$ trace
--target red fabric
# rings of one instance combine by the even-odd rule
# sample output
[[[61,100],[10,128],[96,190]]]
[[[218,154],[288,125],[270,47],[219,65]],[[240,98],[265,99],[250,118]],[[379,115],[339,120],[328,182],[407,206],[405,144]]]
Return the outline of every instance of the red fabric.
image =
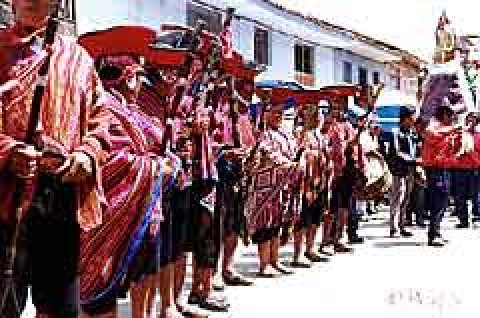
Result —
[[[473,136],[474,142],[474,150],[461,156],[457,158],[455,167],[461,169],[476,169],[480,168],[480,132],[474,132],[469,135]]]
[[[109,160],[102,167],[102,175],[108,206],[104,211],[104,222],[98,228],[88,232],[83,232],[81,236],[80,268],[81,276],[81,299],[86,300],[90,299],[109,284],[113,274],[117,273],[126,252],[132,241],[134,235],[144,217],[158,172],[160,159],[156,154],[163,137],[161,128],[156,126],[155,122],[145,115],[134,105],[123,104],[108,94],[108,103],[109,109],[113,115],[109,131],[111,144],[111,150]],[[161,221],[163,217],[160,197],[155,204],[152,218]],[[166,184],[170,175],[165,175],[162,182]],[[176,158],[170,157],[171,166]],[[151,231],[159,228],[152,225]]]
[[[346,164],[345,152],[347,145],[355,136],[355,130],[351,124],[347,121],[339,122],[340,121],[335,121],[330,128],[328,132],[328,135],[331,147],[331,155],[333,166],[333,178],[338,177],[342,172]]]
[[[436,124],[431,124],[427,130],[423,145],[421,151],[423,163],[424,167],[441,168],[458,168],[458,161],[455,155],[459,150],[461,144],[460,137],[451,131],[443,131],[453,127],[449,127],[443,126],[435,123]]]
[[[85,51],[73,41],[65,38],[57,38],[52,50],[52,54],[47,85],[40,113],[40,119],[43,135],[55,141],[62,146],[66,155],[78,151],[84,152],[90,155],[95,164],[96,176],[78,185],[77,200],[77,219],[82,228],[86,230],[96,227],[101,223],[101,204],[105,203],[101,180],[100,165],[105,159],[106,153],[102,145],[108,145],[108,128],[110,115],[103,103],[103,91],[95,71],[93,61]],[[18,140],[24,140],[28,123],[31,102],[37,74],[39,68],[46,57],[46,51],[28,56],[9,65],[10,73],[4,74],[10,82],[1,84],[0,109],[0,168],[4,166],[11,150]],[[0,211],[10,211],[12,202],[8,200],[8,193],[13,191],[12,184],[0,179],[0,193],[5,193],[0,200]]]

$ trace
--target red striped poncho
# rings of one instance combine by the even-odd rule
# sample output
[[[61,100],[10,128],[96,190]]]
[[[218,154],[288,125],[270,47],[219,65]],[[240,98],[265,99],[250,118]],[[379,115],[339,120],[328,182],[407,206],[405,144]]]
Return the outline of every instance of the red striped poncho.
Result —
[[[101,204],[105,202],[101,178],[100,165],[105,161],[106,153],[104,146],[108,145],[108,127],[111,116],[104,106],[104,92],[96,73],[93,61],[84,49],[68,38],[58,37],[53,46],[47,84],[40,112],[40,126],[43,136],[60,145],[65,155],[75,152],[85,152],[93,159],[96,175],[77,185],[77,221],[84,230],[92,229],[102,223],[102,209]],[[11,211],[12,195],[15,188],[13,182],[4,173],[11,150],[25,137],[30,114],[32,99],[38,72],[47,55],[46,51],[35,52],[23,48],[23,57],[1,66],[1,69],[9,69],[8,73],[1,74],[7,80],[0,85],[0,211]],[[0,212],[0,220],[7,217]]]
[[[332,166],[329,153],[331,152],[328,137],[326,134],[322,133],[320,128],[316,128],[316,129],[309,131],[306,138],[307,170],[307,189],[314,192],[315,196],[319,194],[314,188],[316,188],[321,191],[325,190],[329,183],[329,177],[331,174],[331,170]]]
[[[296,154],[297,148],[296,141],[292,134],[286,133],[280,130],[269,130],[260,135],[260,145],[258,151],[263,154],[261,160],[260,166],[254,171],[253,182],[250,192],[246,210],[249,233],[254,233],[258,231],[273,228],[281,225],[284,220],[284,216],[286,199],[283,197],[285,188],[292,184],[296,176],[296,171],[288,167],[292,162]]]
[[[129,282],[121,280],[129,270],[135,255],[126,255],[132,251],[139,252],[131,247],[135,240],[142,241],[152,235],[156,235],[155,220],[161,221],[162,217],[162,200],[160,196],[154,203],[150,199],[155,183],[158,176],[162,158],[158,158],[158,151],[162,141],[162,130],[147,116],[134,106],[129,106],[110,96],[108,106],[115,118],[110,127],[110,138],[112,146],[109,161],[103,166],[102,177],[108,204],[108,208],[104,210],[104,222],[97,230],[82,234],[81,240],[81,298],[83,303],[91,305],[102,301],[108,297],[114,297],[116,291]],[[150,223],[148,232],[138,233],[145,221]],[[153,204],[152,216],[146,216],[148,204]],[[164,184],[171,175],[163,175]],[[177,159],[171,156],[172,161]],[[128,262],[127,257],[132,257]]]

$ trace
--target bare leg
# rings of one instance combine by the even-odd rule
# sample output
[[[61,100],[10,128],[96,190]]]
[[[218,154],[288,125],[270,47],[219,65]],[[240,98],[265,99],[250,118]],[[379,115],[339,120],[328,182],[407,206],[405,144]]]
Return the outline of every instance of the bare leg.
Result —
[[[235,233],[231,235],[227,236],[225,240],[224,251],[224,256],[222,269],[222,273],[231,272],[233,272],[233,262],[235,251],[237,247],[238,243],[238,237]]]
[[[155,285],[152,283],[155,281],[154,274],[136,283],[131,285],[130,292],[132,308],[132,318],[143,318],[149,315],[151,311],[152,303],[152,297],[148,295],[155,293]]]
[[[280,243],[280,239],[279,237],[275,237],[271,240],[270,251],[270,264],[275,267],[278,266],[279,262],[279,255]]]
[[[174,296],[177,306],[179,305],[178,302],[181,295],[185,279],[186,273],[186,265],[187,255],[185,254],[178,259],[175,264],[174,275]]]
[[[320,252],[327,255],[332,255],[331,253],[326,251],[325,248],[326,247],[332,244],[333,239],[332,237],[333,223],[333,219],[331,214],[329,213],[325,213],[324,216],[323,220],[322,235],[322,241],[320,247]]]
[[[182,316],[178,311],[175,304],[174,293],[174,264],[169,264],[159,270],[159,287],[161,299],[161,317],[173,317],[177,318]]]
[[[258,249],[260,261],[259,274],[262,275],[269,276],[273,276],[277,273],[275,272],[271,265],[271,241],[268,241],[258,244]]]
[[[298,230],[294,232],[294,249],[293,262],[296,263],[299,261],[300,256],[302,247],[302,243],[304,231],[302,230]]]
[[[220,252],[219,259],[218,259],[216,271],[212,272],[212,286],[215,290],[219,291],[223,291],[225,287],[222,275],[223,266],[224,266],[225,244],[226,243],[222,242],[220,248]]]
[[[312,254],[313,252],[313,247],[315,243],[316,236],[318,231],[318,226],[314,224],[310,226],[309,226],[307,230],[306,239],[306,253],[308,254]]]
[[[337,223],[337,227],[334,240],[335,251],[340,253],[344,252],[348,252],[352,251],[352,249],[345,246],[341,243],[341,238],[343,237],[343,233],[348,220],[348,209],[342,208],[343,209],[339,209],[339,218]]]
[[[191,302],[194,298],[199,297],[202,293],[202,272],[200,268],[196,265],[195,256],[194,256],[192,261],[193,279],[192,284],[192,288],[190,294],[190,298],[189,302]]]

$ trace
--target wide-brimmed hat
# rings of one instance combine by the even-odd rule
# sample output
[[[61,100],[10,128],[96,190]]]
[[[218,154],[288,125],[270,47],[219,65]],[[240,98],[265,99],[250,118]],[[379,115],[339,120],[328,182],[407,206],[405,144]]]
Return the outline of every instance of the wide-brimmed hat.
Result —
[[[138,76],[141,81],[148,83],[148,80],[145,76],[146,72],[144,68],[142,59],[138,59],[132,56],[128,55],[118,55],[114,56],[110,56],[102,57],[98,64],[98,68],[99,76],[106,86],[113,86],[117,85],[134,77],[134,76]]]

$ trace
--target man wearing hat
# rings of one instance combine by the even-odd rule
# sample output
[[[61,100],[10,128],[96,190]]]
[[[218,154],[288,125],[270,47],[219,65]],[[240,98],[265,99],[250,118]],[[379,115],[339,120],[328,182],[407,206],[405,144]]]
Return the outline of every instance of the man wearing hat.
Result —
[[[104,95],[91,58],[74,40],[63,37],[56,37],[52,45],[42,45],[41,35],[52,6],[52,1],[14,0],[15,21],[11,27],[1,31],[10,33],[10,42],[0,41],[0,185],[0,247],[8,246],[11,240],[6,236],[13,231],[12,221],[18,206],[13,206],[12,197],[19,180],[32,180],[36,187],[20,226],[20,236],[17,246],[17,253],[27,259],[27,264],[16,263],[20,266],[14,269],[15,289],[20,308],[15,308],[9,295],[7,309],[1,308],[0,316],[8,318],[19,316],[24,305],[28,282],[32,287],[32,299],[37,311],[37,317],[77,317],[79,313],[79,296],[78,263],[81,231],[92,230],[102,223],[102,208],[105,202],[101,180],[101,165],[106,158],[109,141],[105,133],[108,129],[111,116],[104,106]],[[37,87],[45,86],[43,100],[39,107],[39,120],[33,119],[32,98]],[[39,68],[50,59],[46,78],[38,78]],[[35,137],[35,145],[25,143],[28,130],[33,130]],[[46,156],[45,149],[56,153],[58,160],[51,162]],[[2,250],[0,257],[0,267],[3,275],[5,260]],[[31,275],[27,281],[25,276],[28,271]]]
[[[478,172],[479,164],[477,160],[478,154],[474,151],[467,151],[457,152],[457,163],[452,171],[452,186],[455,191],[453,191],[455,210],[457,216],[459,220],[459,224],[456,225],[457,228],[468,228],[470,225],[470,221],[467,203],[470,199],[472,202],[472,211],[475,221],[478,217],[479,211],[479,203],[478,199],[479,187],[479,176]],[[467,115],[465,121],[465,128],[461,138],[470,138],[478,142],[478,131],[476,131],[478,124],[477,114],[472,112]]]
[[[160,155],[163,137],[163,131],[159,123],[143,112],[138,103],[138,98],[142,85],[142,78],[145,72],[138,56],[126,55],[104,56],[98,59],[99,74],[108,91],[109,109],[117,121],[110,126],[112,156],[104,166],[103,179],[109,205],[105,211],[106,223],[97,230],[82,234],[81,264],[82,274],[82,288],[81,293],[84,312],[94,316],[116,311],[116,299],[131,287],[132,308],[133,316],[138,317],[151,310],[148,295],[157,288],[157,280],[160,280],[162,300],[162,316],[174,317],[177,312],[173,289],[173,264],[182,257],[181,245],[183,240],[174,240],[174,226],[177,222],[173,218],[167,195],[163,188],[157,188],[157,184],[169,184],[173,168],[178,169],[179,163],[176,157],[168,153],[165,159]],[[155,250],[155,240],[160,232],[161,238],[160,257],[155,251],[149,255],[147,263],[138,263],[135,258],[126,261],[125,255],[139,255],[140,245],[133,249],[135,240],[141,242]],[[105,273],[113,273],[112,277],[101,277]],[[106,282],[106,286],[99,286],[101,280]],[[101,268],[97,268],[99,264],[103,264]]]
[[[322,113],[322,108],[317,109],[317,127],[307,132],[306,139],[306,156],[305,187],[301,215],[301,225],[304,227],[306,239],[306,248],[304,256],[312,262],[323,262],[329,260],[320,256],[313,249],[318,230],[323,220],[324,227],[328,228],[331,224],[327,224],[327,217],[323,216],[327,213],[328,203],[327,205],[328,195],[328,175],[331,164],[329,152],[329,144],[327,134],[329,122]]]
[[[345,114],[346,106],[343,100],[337,99],[332,101],[329,117],[330,115],[332,119],[332,123],[329,128],[328,135],[331,147],[331,155],[333,166],[331,178],[332,186],[331,190],[330,205],[332,212],[335,216],[335,226],[332,240],[335,252],[340,253],[351,252],[352,249],[344,245],[341,241],[346,226],[349,218],[349,212],[352,206],[354,175],[351,173],[357,163],[357,156],[351,156],[347,159],[347,149],[352,150],[356,137],[356,133],[354,128],[345,118]]]
[[[296,145],[292,131],[286,131],[284,127],[293,125],[286,124],[282,126],[284,111],[288,111],[285,117],[290,120],[293,106],[292,101],[274,105],[267,113],[267,128],[259,138],[258,152],[260,156],[260,162],[253,178],[254,189],[252,193],[253,197],[248,208],[248,224],[249,232],[253,234],[252,239],[253,243],[258,244],[260,262],[259,277],[273,277],[279,274],[289,274],[292,273],[279,263],[280,231],[285,222],[284,205],[287,199],[283,196],[288,192],[284,189],[290,185],[292,173],[296,168],[294,161],[296,154]]]
[[[389,149],[390,153],[390,169],[393,176],[393,182],[390,193],[390,237],[395,237],[397,230],[397,226],[400,231],[400,235],[404,237],[411,237],[412,233],[408,232],[405,228],[407,210],[414,184],[415,168],[417,161],[416,144],[416,140],[414,136],[413,128],[415,123],[415,111],[413,107],[403,106],[400,109],[400,126],[392,131],[393,135]]]
[[[435,247],[443,247],[446,241],[442,237],[440,230],[441,223],[448,207],[449,197],[451,193],[451,170],[455,165],[456,160],[455,155],[459,148],[463,129],[454,126],[454,112],[448,105],[442,105],[436,109],[434,118],[432,118],[424,134],[424,141],[422,149],[422,163],[425,168],[427,183],[427,206],[430,214],[430,218],[428,234],[428,245]]]

